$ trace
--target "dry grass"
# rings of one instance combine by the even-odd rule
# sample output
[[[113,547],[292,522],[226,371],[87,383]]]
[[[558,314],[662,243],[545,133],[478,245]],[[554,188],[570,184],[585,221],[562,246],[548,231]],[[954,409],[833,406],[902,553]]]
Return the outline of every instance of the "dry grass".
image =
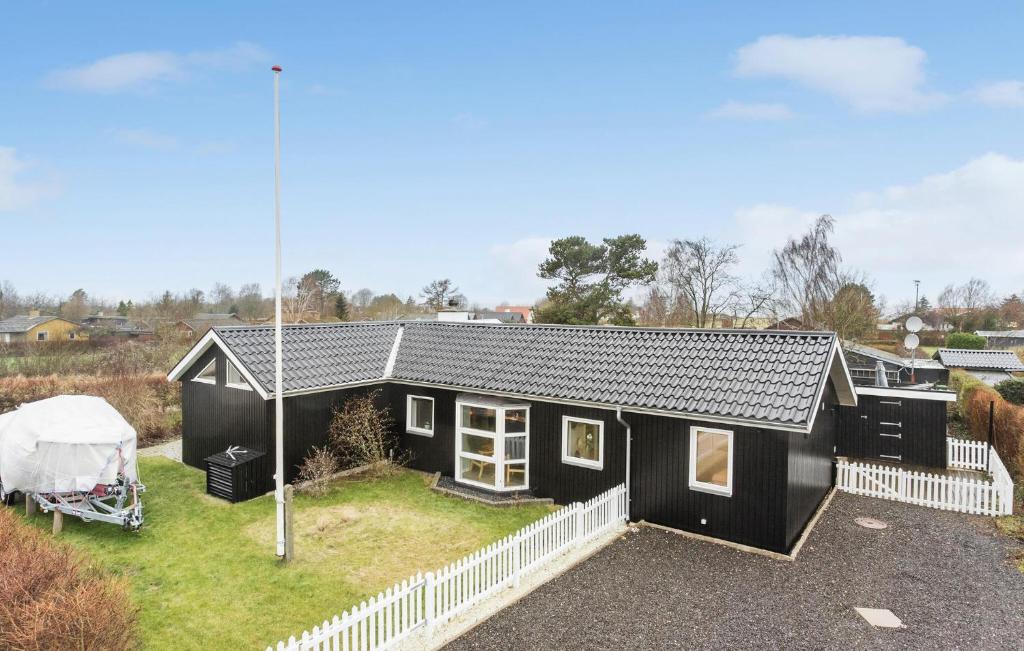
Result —
[[[92,566],[80,555],[35,529],[24,525],[13,511],[0,508],[0,545],[4,558],[0,565],[0,649],[32,651],[63,648],[85,651],[108,649],[136,648],[136,609],[131,603],[126,585]]]
[[[176,385],[168,382],[162,374],[98,376],[85,375],[63,376],[54,375],[31,377],[18,376],[0,377],[0,413],[14,409],[20,404],[60,395],[92,395],[102,397],[121,413],[136,430],[141,444],[149,444],[180,435],[180,396]]]

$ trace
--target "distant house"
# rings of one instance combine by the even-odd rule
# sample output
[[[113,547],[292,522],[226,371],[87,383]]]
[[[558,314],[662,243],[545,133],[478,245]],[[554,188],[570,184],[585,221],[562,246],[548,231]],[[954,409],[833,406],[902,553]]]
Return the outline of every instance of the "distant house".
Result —
[[[796,317],[790,317],[769,324],[763,329],[770,330],[795,331],[807,330],[802,321]]]
[[[56,316],[40,315],[38,310],[32,310],[29,314],[16,316],[0,321],[0,343],[42,342],[51,341],[68,341],[88,339],[88,334],[84,332],[79,324]]]
[[[146,322],[133,319],[127,316],[117,314],[113,315],[106,315],[102,313],[88,316],[83,320],[82,325],[88,329],[93,339],[109,338],[120,339],[129,339],[145,341],[150,340],[155,336],[153,328]]]
[[[993,386],[1004,380],[1012,378],[1014,373],[1024,372],[1024,364],[1013,351],[992,350],[939,349],[933,357],[941,361],[943,365],[950,369],[962,369],[986,383]]]
[[[522,317],[522,321],[515,321],[529,324],[534,322],[533,313],[533,308],[530,306],[520,306],[500,305],[495,310],[496,312],[507,313],[519,313]]]
[[[231,326],[244,325],[244,323],[235,313],[199,313],[188,319],[178,321],[175,325],[176,330],[190,338],[194,338],[204,335],[211,327]]]
[[[889,387],[918,384],[944,384],[948,382],[948,369],[938,360],[919,357],[915,359],[905,358],[883,350],[850,341],[844,341],[842,345],[847,364],[855,384],[863,386],[874,386],[878,361],[882,363]],[[913,381],[910,379],[913,371]]]
[[[480,320],[495,321],[506,324],[523,324],[527,323],[526,319],[522,313],[517,311],[498,311],[482,310],[474,313],[473,320]]]
[[[976,334],[986,339],[986,347],[989,349],[1010,349],[1024,347],[1024,330],[1006,330],[1004,331],[976,331]]]

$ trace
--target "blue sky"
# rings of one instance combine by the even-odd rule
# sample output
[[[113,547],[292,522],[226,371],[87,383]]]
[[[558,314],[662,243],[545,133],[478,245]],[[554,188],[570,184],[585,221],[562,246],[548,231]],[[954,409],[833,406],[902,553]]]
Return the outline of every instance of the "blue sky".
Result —
[[[67,294],[78,287],[112,300],[257,280],[269,292],[272,279],[272,63],[283,65],[283,208],[286,275],[326,266],[340,276],[345,288],[416,294],[429,279],[451,277],[475,302],[532,301],[544,292],[534,272],[549,239],[576,233],[596,238],[637,231],[649,239],[654,258],[670,239],[707,236],[742,244],[743,273],[760,274],[772,249],[821,213],[833,213],[846,262],[867,272],[891,303],[912,294],[914,277],[932,299],[945,284],[981,275],[1000,292],[1024,291],[1024,44],[1019,37],[1024,11],[1019,3],[707,4],[539,3],[301,3],[202,3],[18,3],[8,6],[0,30],[5,62],[0,89],[0,223],[5,240],[0,275],[21,290]]]

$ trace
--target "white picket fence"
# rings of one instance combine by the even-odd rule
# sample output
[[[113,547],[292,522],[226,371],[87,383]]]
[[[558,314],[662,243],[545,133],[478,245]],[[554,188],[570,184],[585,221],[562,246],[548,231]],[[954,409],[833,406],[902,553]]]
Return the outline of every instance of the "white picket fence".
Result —
[[[964,454],[952,467],[987,470],[992,480],[944,476],[894,467],[839,460],[837,467],[837,488],[854,494],[888,499],[940,509],[974,514],[996,516],[1013,514],[1013,481],[995,450],[987,447],[981,452],[986,460],[986,466],[977,468],[978,450],[973,446],[961,446],[956,449]]]
[[[947,437],[947,460],[949,468],[988,471],[988,455],[989,445],[985,442]]]
[[[625,485],[619,485],[586,502],[569,505],[470,555],[437,571],[413,576],[302,634],[267,648],[267,651],[372,651],[392,648],[421,627],[435,627],[468,610],[485,598],[504,589],[518,585],[521,579],[571,548],[578,547],[622,525],[627,518]]]

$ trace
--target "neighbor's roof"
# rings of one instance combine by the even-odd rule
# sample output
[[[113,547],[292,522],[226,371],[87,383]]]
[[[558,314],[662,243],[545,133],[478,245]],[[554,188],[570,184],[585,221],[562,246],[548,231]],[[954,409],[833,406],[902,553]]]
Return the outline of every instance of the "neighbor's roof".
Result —
[[[955,368],[1012,371],[1024,371],[1024,364],[1013,351],[995,350],[940,349],[934,354],[946,367]]]
[[[987,331],[978,330],[975,334],[988,338],[1024,338],[1024,330]]]
[[[0,333],[19,333],[26,332],[38,325],[60,318],[55,316],[31,316],[19,315],[0,321]]]
[[[485,392],[710,416],[797,428],[808,426],[813,419],[817,397],[827,377],[832,373],[839,391],[852,396],[852,383],[838,381],[845,376],[840,355],[834,355],[836,339],[834,333],[745,330],[697,330],[535,325],[508,326],[461,322],[384,322],[284,326],[285,394],[382,381],[405,381]],[[273,327],[216,327],[168,376],[179,380],[215,336],[269,395],[274,392]]]
[[[917,368],[927,368],[940,369],[944,368],[941,362],[925,357],[919,357],[915,359],[907,358],[903,358],[887,351],[857,343],[849,340],[844,340],[842,345],[845,351],[861,355],[885,362],[894,364],[904,367],[909,367],[913,364]]]

